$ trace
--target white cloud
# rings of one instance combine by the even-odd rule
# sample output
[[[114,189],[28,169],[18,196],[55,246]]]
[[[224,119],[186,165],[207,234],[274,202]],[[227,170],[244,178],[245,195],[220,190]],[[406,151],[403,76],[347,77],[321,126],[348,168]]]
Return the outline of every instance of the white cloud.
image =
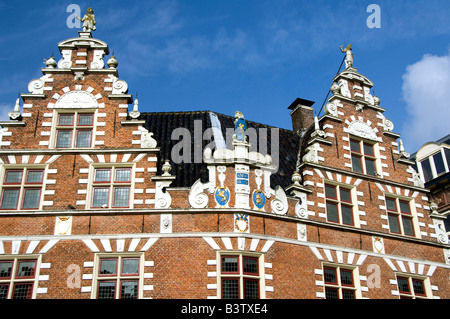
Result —
[[[426,55],[419,61],[407,67],[406,72],[403,76],[403,97],[406,103],[406,111],[404,124],[401,130],[403,140],[410,152],[416,151],[422,145],[427,142],[436,140],[450,133],[450,50],[449,54],[444,56]]]

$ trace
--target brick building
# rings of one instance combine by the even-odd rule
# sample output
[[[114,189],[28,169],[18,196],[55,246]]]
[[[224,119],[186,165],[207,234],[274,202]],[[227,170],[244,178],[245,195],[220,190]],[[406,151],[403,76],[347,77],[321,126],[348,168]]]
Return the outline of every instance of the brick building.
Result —
[[[46,60],[42,78],[30,81],[28,94],[22,94],[10,116],[10,121],[0,122],[3,129],[0,152],[0,298],[72,299],[109,298],[188,298],[195,299],[238,298],[297,299],[352,298],[388,299],[409,298],[450,298],[450,263],[448,239],[441,227],[444,220],[431,214],[429,193],[419,181],[412,162],[398,144],[399,134],[395,133],[378,98],[370,94],[373,83],[354,68],[348,55],[345,69],[333,79],[332,94],[320,118],[313,117],[313,102],[298,98],[288,107],[294,130],[285,130],[249,121],[239,112],[232,116],[210,112],[140,113],[138,101],[128,94],[128,84],[119,78],[116,59],[109,55],[109,46],[87,30],[58,44],[61,54],[58,62],[52,57]]]

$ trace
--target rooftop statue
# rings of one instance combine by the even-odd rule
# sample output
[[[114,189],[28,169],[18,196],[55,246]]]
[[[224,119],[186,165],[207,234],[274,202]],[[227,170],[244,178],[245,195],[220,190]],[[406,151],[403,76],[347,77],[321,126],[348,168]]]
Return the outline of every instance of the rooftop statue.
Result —
[[[77,19],[83,22],[83,23],[82,27],[84,32],[89,32],[97,30],[95,26],[96,24],[94,12],[92,8],[88,8],[86,13],[83,18],[76,16]]]
[[[353,57],[352,48],[352,44],[349,44],[344,50],[342,45],[341,47],[340,45],[340,49],[342,53],[346,53],[346,61],[345,59],[346,65],[346,69],[353,66]]]

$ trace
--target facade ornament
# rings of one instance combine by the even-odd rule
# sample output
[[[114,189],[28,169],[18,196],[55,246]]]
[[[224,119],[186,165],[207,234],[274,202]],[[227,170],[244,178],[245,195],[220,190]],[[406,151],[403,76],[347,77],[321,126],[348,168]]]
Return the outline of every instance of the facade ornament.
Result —
[[[237,111],[236,113],[235,111],[235,122],[234,120],[235,125],[235,129],[234,140],[239,141],[245,141],[245,133],[247,129],[247,125],[244,118],[243,114],[241,112]]]
[[[374,95],[373,96],[374,105],[376,106],[379,106],[381,101],[380,100],[378,96]]]
[[[105,51],[103,50],[94,50],[93,60],[90,65],[90,68],[93,69],[97,70],[98,69],[103,69],[105,64],[103,60],[104,54],[105,56]]]
[[[352,48],[352,44],[349,44],[344,50],[342,45],[340,48],[341,52],[346,54],[345,62],[346,66],[346,69],[353,67],[353,57]]]
[[[298,240],[301,241],[307,241],[307,234],[306,225],[301,223],[297,223],[297,228]]]
[[[398,141],[398,146],[400,154],[400,157],[408,159],[410,157],[410,153],[406,152],[404,147],[403,142],[400,138]]]
[[[160,219],[160,232],[163,233],[172,233],[172,214],[161,214]]]
[[[148,131],[147,129],[141,126],[139,129],[141,132],[141,148],[156,148],[157,146],[157,142],[153,137],[153,133]]]
[[[117,59],[113,56],[112,56],[108,59],[107,64],[110,69],[114,69],[117,68],[118,64],[118,63]]]
[[[340,79],[339,82],[340,90],[340,94],[345,97],[350,98],[351,98],[351,94],[349,89],[348,86],[348,81],[344,79]]]
[[[364,122],[361,120],[356,120],[350,123],[349,124],[348,129],[348,133],[357,136],[375,141],[379,140],[376,133],[376,130],[372,129],[369,124]]]
[[[334,82],[333,83],[330,89],[334,95],[339,94],[340,90],[340,87],[338,83]]]
[[[272,212],[278,215],[284,215],[287,213],[288,207],[287,197],[283,189],[279,186],[277,186],[275,190],[275,197],[271,202],[271,206]]]
[[[338,112],[336,102],[330,102],[326,104],[324,108],[324,111],[326,115],[329,115],[337,117],[338,116]]]
[[[19,119],[21,115],[20,110],[20,98],[17,98],[13,112],[9,112],[8,114],[10,119],[13,120],[17,120]]]
[[[319,144],[315,143],[305,149],[305,154],[302,159],[304,162],[317,163],[318,163],[318,149],[317,151],[318,145]]]
[[[361,103],[357,103],[355,106],[356,111],[362,112],[364,108],[364,104]]]
[[[172,167],[169,160],[165,160],[165,162],[162,167],[163,174],[161,175],[164,176],[171,176],[170,173],[170,172],[172,169]]]
[[[365,86],[364,85],[365,101],[371,105],[375,105],[374,98],[375,97],[370,94],[370,88]]]
[[[324,131],[320,129],[320,126],[318,121],[318,117],[316,115],[314,118],[315,129],[311,136],[313,138],[317,137],[324,138],[326,137]]]
[[[30,81],[28,85],[28,91],[32,94],[43,94],[44,88],[44,83],[42,79],[33,79],[35,80]]]
[[[129,111],[129,116],[134,120],[138,119],[140,115],[140,112],[138,110],[138,99],[136,98],[134,102],[133,110],[130,113]]]
[[[44,60],[44,64],[45,64],[47,68],[55,68],[57,65],[57,63],[53,56],[52,56],[49,58]]]
[[[128,90],[128,83],[123,80],[118,80],[116,77],[113,84],[113,88],[112,93],[113,95],[118,94],[118,95],[122,94],[126,94]]]
[[[72,54],[72,50],[68,49],[65,49],[61,51],[62,57],[57,64],[58,68],[63,69],[68,69],[72,67],[72,62],[71,58]]]
[[[95,31],[96,29],[96,24],[94,12],[92,8],[88,8],[86,13],[83,18],[76,16],[75,17],[83,23],[82,27],[84,32],[88,32]]]
[[[415,186],[419,187],[424,188],[424,183],[421,178],[419,173],[412,167],[411,166],[409,167],[412,173],[412,177],[414,185]]]
[[[203,208],[207,207],[209,200],[208,196],[205,192],[204,193],[205,189],[209,188],[209,185],[201,182],[201,179],[198,179],[193,185],[190,190],[188,199],[191,206],[191,207],[196,208]]]

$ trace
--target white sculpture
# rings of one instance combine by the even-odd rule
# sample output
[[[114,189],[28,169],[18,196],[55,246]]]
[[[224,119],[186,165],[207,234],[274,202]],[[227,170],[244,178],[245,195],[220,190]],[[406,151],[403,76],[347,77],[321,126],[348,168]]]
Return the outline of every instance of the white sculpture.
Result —
[[[92,8],[88,8],[86,13],[83,18],[76,16],[75,17],[83,23],[82,27],[84,32],[96,31],[96,24],[94,12]]]
[[[345,61],[346,65],[346,69],[352,67],[353,65],[353,59],[352,46],[350,43],[344,50],[342,45],[341,47],[340,45],[340,49],[342,53],[346,53],[346,59]]]

